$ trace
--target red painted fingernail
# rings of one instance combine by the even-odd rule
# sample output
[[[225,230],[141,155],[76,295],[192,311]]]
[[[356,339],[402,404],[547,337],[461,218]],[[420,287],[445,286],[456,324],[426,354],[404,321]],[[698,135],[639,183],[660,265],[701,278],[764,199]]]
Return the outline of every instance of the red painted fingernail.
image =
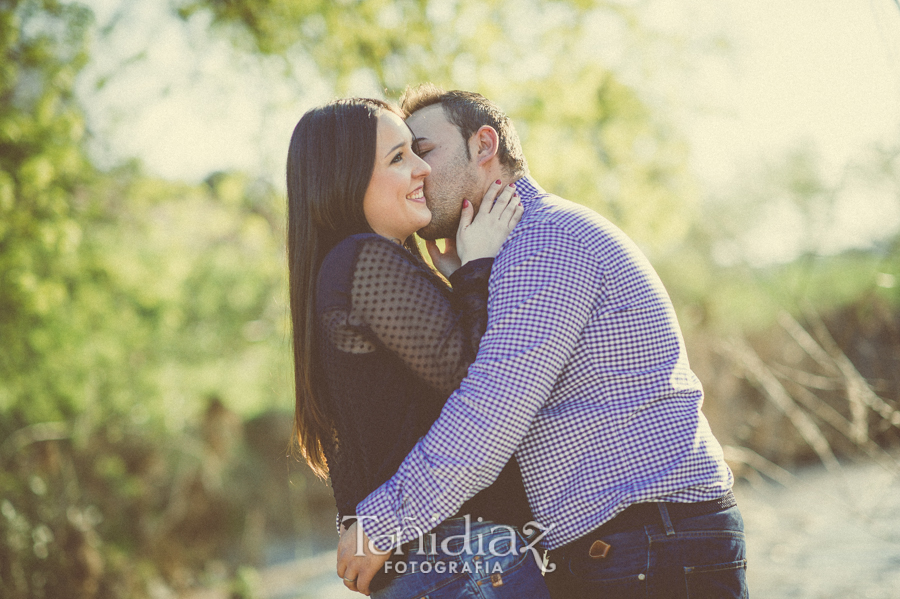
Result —
[[[510,187],[514,187],[514,183],[510,183],[509,186]]]
[[[501,185],[501,180],[497,179],[495,183],[499,185],[500,183]]]
[[[464,199],[463,204],[463,206],[464,208],[469,206],[469,203],[467,199]]]

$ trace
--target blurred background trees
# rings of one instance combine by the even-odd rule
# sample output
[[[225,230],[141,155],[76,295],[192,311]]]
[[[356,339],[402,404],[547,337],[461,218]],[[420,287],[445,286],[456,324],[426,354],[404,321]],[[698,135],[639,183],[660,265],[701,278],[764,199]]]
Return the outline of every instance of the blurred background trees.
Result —
[[[197,180],[178,180],[149,172],[137,156],[110,156],[103,151],[105,128],[90,119],[97,95],[142,63],[146,50],[110,58],[105,41],[122,29],[138,3],[109,1],[102,21],[90,5],[58,0],[0,0],[0,492],[0,594],[4,597],[156,597],[212,586],[246,597],[254,587],[248,570],[288,553],[330,548],[333,510],[329,489],[287,456],[292,398],[285,284],[283,182],[265,172],[223,166]],[[643,3],[604,1],[417,0],[334,2],[283,0],[176,0],[167,13],[194,36],[228,41],[236,55],[263,59],[308,102],[291,101],[297,120],[313,97],[366,93],[396,99],[406,84],[424,81],[481,91],[505,109],[517,124],[533,174],[549,190],[590,206],[617,223],[646,250],[672,293],[687,338],[692,363],[708,389],[705,408],[736,472],[747,479],[776,475],[779,466],[864,457],[897,469],[892,454],[900,425],[900,236],[892,221],[900,195],[900,141],[856,157],[837,178],[827,175],[814,149],[802,147],[746,166],[724,191],[707,187],[691,168],[686,140],[664,97],[637,83],[652,68],[680,69],[696,54],[724,51],[717,41],[670,34],[655,28]],[[846,249],[831,241],[864,202],[884,211],[886,225]],[[776,261],[763,258],[767,229],[786,218],[795,223],[794,245]],[[597,43],[599,32],[616,43],[618,54]]]

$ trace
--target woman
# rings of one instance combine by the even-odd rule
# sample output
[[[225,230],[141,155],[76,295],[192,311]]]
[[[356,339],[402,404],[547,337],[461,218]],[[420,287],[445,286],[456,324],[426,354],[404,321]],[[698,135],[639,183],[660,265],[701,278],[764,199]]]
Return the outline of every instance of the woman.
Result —
[[[413,233],[430,222],[431,214],[424,201],[423,183],[431,168],[413,152],[413,138],[396,109],[378,100],[349,98],[307,112],[294,129],[287,164],[288,202],[288,243],[296,389],[295,431],[301,453],[317,474],[331,477],[340,522],[354,515],[357,504],[392,475],[419,438],[426,433],[473,360],[486,325],[487,283],[493,258],[522,214],[512,188],[492,185],[476,218],[466,201],[456,242],[460,267],[446,271],[452,288],[422,261]],[[532,520],[517,463],[511,459],[495,483],[468,501],[456,516],[440,525],[417,546],[407,547],[373,581],[374,596],[387,598],[488,596],[501,597],[548,597],[540,572],[520,533],[496,525],[522,525]],[[475,547],[492,548],[491,554],[467,551],[442,553],[442,541],[463,531],[483,541]],[[354,580],[344,581],[353,590]]]

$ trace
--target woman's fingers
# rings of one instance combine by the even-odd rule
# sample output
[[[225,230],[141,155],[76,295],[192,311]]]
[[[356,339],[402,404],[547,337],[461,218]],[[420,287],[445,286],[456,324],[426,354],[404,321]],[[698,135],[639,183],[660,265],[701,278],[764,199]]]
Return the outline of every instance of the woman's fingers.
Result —
[[[504,187],[497,195],[489,212],[497,218],[502,220],[504,211],[509,205],[515,193],[515,187],[511,184]]]
[[[479,210],[479,215],[484,214],[488,214],[491,212],[496,199],[497,199],[503,185],[499,179],[490,185],[483,197]]]
[[[499,179],[490,185],[483,197],[478,211],[478,215],[485,214],[492,214],[499,220],[503,222],[509,222],[513,215],[514,211],[519,203],[519,199],[514,184],[504,186]]]
[[[512,230],[521,219],[524,212],[524,207],[519,201],[517,193],[514,197],[515,202],[511,204],[512,208],[509,219],[509,228]]]
[[[503,186],[498,179],[489,188],[485,194],[478,212],[478,218],[484,219],[491,218],[495,219],[498,224],[510,230],[518,223],[522,216],[523,210],[519,197],[514,184]]]
[[[508,223],[511,220],[516,209],[520,204],[518,195],[514,190],[514,188],[510,187],[514,191],[509,196],[501,211],[499,211],[498,218],[502,224]],[[498,198],[498,204],[501,202]]]
[[[457,244],[457,252],[461,265],[480,257],[495,257],[505,241],[522,216],[522,210],[514,184],[504,186],[498,179],[492,183],[485,192],[476,215],[472,218],[473,209],[464,207],[461,216],[456,238]]]

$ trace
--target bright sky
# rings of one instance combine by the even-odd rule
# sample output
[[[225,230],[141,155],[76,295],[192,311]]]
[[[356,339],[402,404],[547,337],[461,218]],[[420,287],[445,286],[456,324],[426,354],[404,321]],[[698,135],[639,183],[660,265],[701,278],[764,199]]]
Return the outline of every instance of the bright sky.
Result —
[[[892,0],[857,0],[834,2],[823,0],[725,0],[718,2],[692,0],[695,24],[724,32],[733,44],[732,60],[701,63],[689,83],[681,87],[684,129],[691,142],[692,161],[698,175],[712,189],[725,193],[738,176],[748,177],[763,164],[773,164],[791,149],[806,143],[821,158],[823,173],[834,184],[845,174],[845,166],[861,160],[873,143],[896,147],[900,140],[900,7]],[[838,197],[833,210],[837,226],[824,237],[821,251],[837,251],[850,246],[863,246],[900,229],[900,201],[895,190],[881,189],[857,178]],[[788,260],[803,250],[798,213],[775,208],[755,235],[759,242],[741,247],[742,258],[754,263]],[[691,110],[691,94],[700,110]]]
[[[636,76],[634,82],[662,98],[690,142],[693,168],[710,190],[726,190],[737,177],[801,144],[808,144],[821,155],[827,175],[835,177],[871,143],[896,144],[900,139],[900,7],[892,0],[753,0],[661,0],[651,5],[651,20],[662,30],[722,35],[733,44],[729,59],[711,52],[684,70],[659,71],[645,81]],[[165,3],[133,2],[93,67],[96,73],[115,72],[124,59],[147,48],[147,54],[91,98],[95,134],[99,151],[114,160],[127,156],[138,156],[151,171],[166,177],[197,180],[216,170],[235,168],[265,174],[280,183],[287,143],[294,124],[306,108],[329,99],[328,92],[314,77],[285,82],[279,60],[241,56],[224,41],[210,40],[199,21],[188,28],[165,13]],[[862,242],[900,227],[898,198],[868,195],[861,206],[837,207],[848,214],[847,229],[833,242],[834,249]],[[772,239],[755,261],[781,260],[796,251],[791,219],[782,215],[773,219]],[[119,0],[96,0],[100,24],[109,19]],[[378,93],[362,83],[355,93]]]
[[[694,2],[695,6],[716,4],[722,30],[734,43],[733,63],[702,66],[686,90],[709,102],[710,114],[694,116],[694,126],[689,129],[698,166],[707,165],[702,174],[712,180],[728,180],[733,173],[722,154],[747,159],[771,157],[776,152],[806,139],[815,145],[830,167],[841,165],[870,141],[896,142],[900,136],[900,8],[891,0],[857,0],[837,2],[818,0],[774,0]]]

